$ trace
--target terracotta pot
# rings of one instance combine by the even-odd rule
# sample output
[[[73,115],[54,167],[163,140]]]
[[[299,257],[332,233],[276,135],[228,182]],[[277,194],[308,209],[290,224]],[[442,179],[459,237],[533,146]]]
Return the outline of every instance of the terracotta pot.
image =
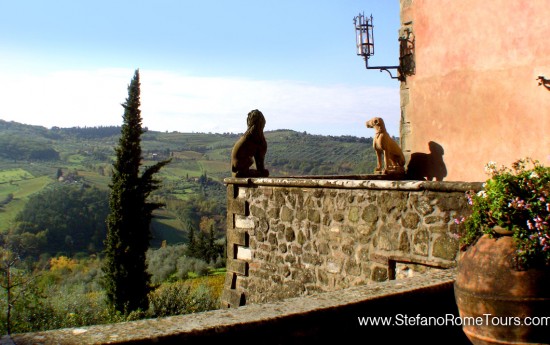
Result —
[[[514,241],[511,236],[503,236],[496,238],[490,238],[485,234],[477,242],[462,253],[458,263],[457,275],[454,286],[455,297],[461,318],[463,331],[473,344],[550,344],[550,268],[531,269],[522,271],[515,270],[513,263],[515,248]],[[526,325],[526,323],[541,323],[538,325]]]

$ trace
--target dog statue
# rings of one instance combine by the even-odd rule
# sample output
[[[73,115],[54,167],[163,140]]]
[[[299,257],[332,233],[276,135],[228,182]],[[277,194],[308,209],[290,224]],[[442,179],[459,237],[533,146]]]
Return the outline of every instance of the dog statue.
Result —
[[[374,128],[375,132],[375,136],[373,140],[373,147],[376,152],[377,158],[377,165],[374,173],[381,173],[386,174],[395,173],[404,174],[405,159],[402,151],[398,144],[395,142],[386,130],[383,118],[375,117],[366,122],[366,128]],[[382,155],[384,156],[382,160]]]
[[[237,177],[269,177],[269,171],[265,169],[264,162],[267,149],[267,145],[263,131],[266,122],[264,116],[259,110],[256,109],[249,112],[247,118],[247,130],[235,144],[232,150],[231,159],[232,176]],[[249,169],[254,162],[257,169]]]

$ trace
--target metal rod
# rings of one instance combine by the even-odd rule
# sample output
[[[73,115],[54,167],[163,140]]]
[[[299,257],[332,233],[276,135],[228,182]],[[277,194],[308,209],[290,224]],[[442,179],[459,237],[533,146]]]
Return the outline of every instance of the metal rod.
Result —
[[[390,70],[390,69],[394,69],[398,71],[399,71],[400,67],[401,66],[368,66],[368,58],[365,58],[366,68],[369,69],[379,69],[381,73],[383,71],[389,72],[388,73],[392,79],[399,79],[399,76],[393,76]]]

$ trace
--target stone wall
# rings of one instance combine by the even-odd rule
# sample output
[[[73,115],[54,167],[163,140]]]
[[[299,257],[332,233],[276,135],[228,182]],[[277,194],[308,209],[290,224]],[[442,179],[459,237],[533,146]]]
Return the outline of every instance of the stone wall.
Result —
[[[340,290],[347,287],[409,276],[417,272],[454,267],[459,245],[458,235],[462,229],[453,220],[468,213],[465,191],[481,189],[481,183],[364,180],[360,179],[256,178],[227,178],[225,182],[228,190],[227,247],[228,256],[226,281],[222,301],[222,305],[234,307],[251,303],[270,302],[314,293]]]
[[[409,343],[459,345],[471,345],[459,325],[449,326],[434,325],[430,327],[424,326],[360,326],[358,317],[395,317],[399,315],[413,318],[417,316],[456,319],[459,315],[454,298],[453,287],[455,272],[451,269],[408,278],[400,281],[388,281],[309,296],[298,297],[270,303],[249,305],[238,309],[224,309],[184,315],[86,327],[60,329],[33,333],[17,334],[0,338],[0,345],[24,345],[47,344],[71,345],[126,344],[138,345],[151,344],[237,344],[251,338],[255,344],[269,345],[276,344],[316,345],[330,343],[355,343],[359,339],[382,339],[384,344],[404,344]]]

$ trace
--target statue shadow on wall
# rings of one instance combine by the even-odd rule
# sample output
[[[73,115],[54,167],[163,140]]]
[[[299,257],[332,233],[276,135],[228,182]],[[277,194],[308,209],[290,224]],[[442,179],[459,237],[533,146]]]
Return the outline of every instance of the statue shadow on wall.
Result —
[[[447,175],[447,170],[443,159],[444,151],[443,147],[436,142],[430,141],[428,145],[430,153],[422,153],[418,152],[412,153],[407,167],[406,178],[413,180],[426,180],[430,181],[435,179],[435,181],[442,181]]]

